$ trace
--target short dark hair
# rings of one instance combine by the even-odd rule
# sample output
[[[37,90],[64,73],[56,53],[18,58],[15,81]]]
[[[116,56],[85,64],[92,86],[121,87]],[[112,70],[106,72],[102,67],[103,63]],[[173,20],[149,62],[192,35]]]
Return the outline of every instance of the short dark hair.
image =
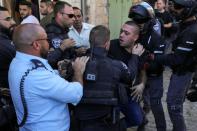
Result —
[[[99,26],[96,26],[91,30],[89,38],[90,44],[95,46],[99,46],[104,45],[109,39],[110,41],[110,30],[106,27],[102,25],[97,25]]]
[[[83,13],[81,9],[75,6],[76,7],[72,7],[74,11],[75,10],[80,10],[82,17],[83,15]]]
[[[56,16],[58,12],[62,11],[63,8],[64,10],[65,5],[70,6],[68,7],[72,7],[71,4],[67,3],[69,2],[61,1],[59,1],[55,4],[54,9],[54,15]]]
[[[32,7],[32,6],[31,2],[26,1],[22,1],[18,4],[21,5],[25,5],[30,8]]]
[[[71,8],[75,9],[80,10],[81,10],[81,9],[75,6]]]
[[[48,5],[52,5],[53,4],[51,0],[41,0],[40,3],[46,3]]]
[[[39,2],[53,2],[50,0],[42,0]]]
[[[8,9],[4,7],[0,6],[0,11],[8,11]]]
[[[166,2],[168,1],[164,0],[160,0],[166,5]],[[155,1],[157,2],[158,0]],[[171,0],[169,0],[169,1],[170,1]]]
[[[137,34],[141,33],[140,32],[140,31],[139,27],[137,23],[131,20],[127,21],[123,24],[125,24],[135,27],[136,29],[134,33]]]

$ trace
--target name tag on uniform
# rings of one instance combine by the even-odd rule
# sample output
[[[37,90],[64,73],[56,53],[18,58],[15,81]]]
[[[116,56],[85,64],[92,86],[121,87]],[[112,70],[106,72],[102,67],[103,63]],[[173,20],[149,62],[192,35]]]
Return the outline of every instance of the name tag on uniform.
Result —
[[[95,81],[96,79],[96,75],[94,74],[87,74],[87,78],[86,79],[91,81]]]

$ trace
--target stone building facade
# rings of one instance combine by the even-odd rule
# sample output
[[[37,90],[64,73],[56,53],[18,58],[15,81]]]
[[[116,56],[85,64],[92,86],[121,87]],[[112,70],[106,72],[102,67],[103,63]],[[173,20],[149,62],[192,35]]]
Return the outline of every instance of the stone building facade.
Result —
[[[83,10],[84,18],[85,21],[92,24],[96,25],[101,24],[108,26],[108,21],[109,23],[108,16],[109,15],[108,8],[108,4],[109,6],[108,0],[63,0],[69,2],[71,5],[79,7]]]
[[[84,21],[91,24],[96,25],[102,24],[110,28],[111,32],[111,37],[114,38],[118,37],[120,27],[127,19],[129,7],[134,3],[135,3],[140,0],[61,0],[67,2],[74,6],[76,6],[82,9],[84,16]],[[12,7],[13,5],[13,1],[16,1],[14,0],[0,0],[0,4],[5,6],[8,7],[12,14],[13,16],[14,14],[14,12]],[[41,0],[37,0],[39,1]]]

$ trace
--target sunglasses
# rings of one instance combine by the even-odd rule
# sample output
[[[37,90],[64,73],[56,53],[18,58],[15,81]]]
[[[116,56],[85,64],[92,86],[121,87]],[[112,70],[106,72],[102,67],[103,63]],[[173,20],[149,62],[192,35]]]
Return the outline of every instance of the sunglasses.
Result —
[[[62,15],[64,15],[64,14],[68,16],[70,18],[72,18],[76,16],[73,14],[69,14],[61,12]]]
[[[7,17],[3,19],[0,19],[0,20],[11,21],[12,19],[12,17]]]

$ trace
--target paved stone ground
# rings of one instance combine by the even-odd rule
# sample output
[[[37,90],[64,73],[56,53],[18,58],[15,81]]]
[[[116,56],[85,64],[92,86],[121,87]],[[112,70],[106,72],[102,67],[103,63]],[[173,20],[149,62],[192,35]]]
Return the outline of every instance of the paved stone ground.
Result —
[[[197,131],[197,102],[192,103],[186,100],[184,104],[184,115],[187,128],[187,131]],[[167,131],[172,131],[172,125],[168,114],[166,102],[165,102],[167,90],[169,83],[171,72],[169,68],[167,68],[164,72],[164,90],[165,88],[164,95],[163,100],[162,100],[164,108],[166,120],[167,122]],[[148,117],[149,121],[148,125],[146,127],[146,131],[156,131],[154,120],[152,113],[149,113]],[[131,128],[126,131],[136,131],[136,128]]]

